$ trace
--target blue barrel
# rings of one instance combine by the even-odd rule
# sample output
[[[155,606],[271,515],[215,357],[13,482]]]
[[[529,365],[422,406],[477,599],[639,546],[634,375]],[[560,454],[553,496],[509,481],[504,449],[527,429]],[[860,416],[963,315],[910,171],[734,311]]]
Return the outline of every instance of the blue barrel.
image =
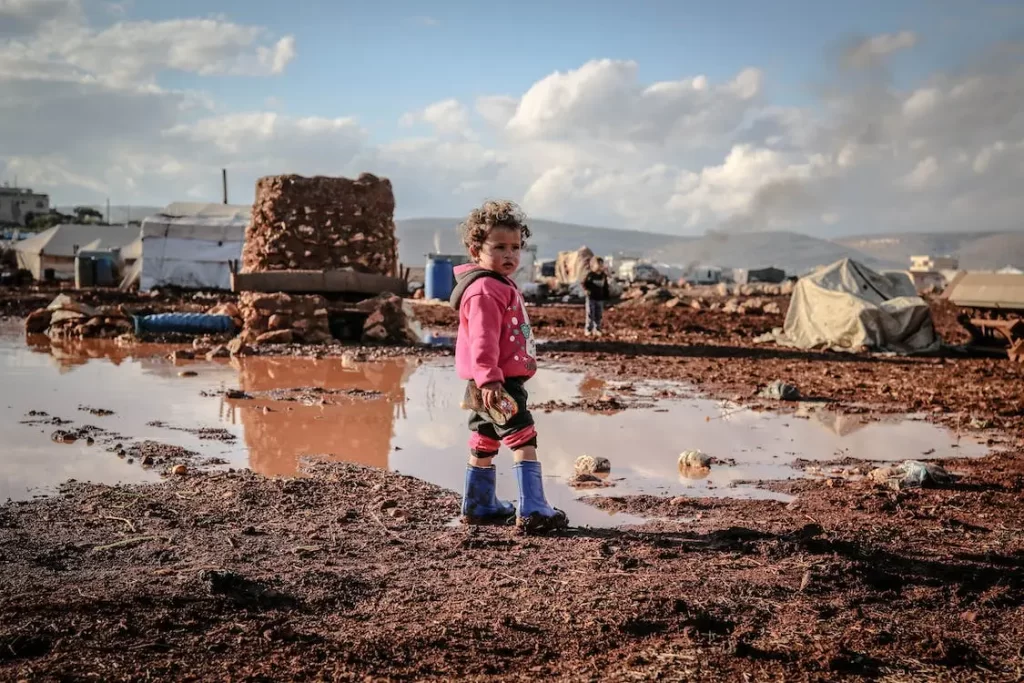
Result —
[[[448,300],[455,286],[454,275],[454,266],[451,259],[445,256],[429,255],[427,261],[425,271],[424,293],[427,300],[434,299]]]
[[[114,273],[113,269],[114,265],[111,257],[107,256],[100,256],[94,260],[94,264],[95,285],[103,287],[106,286],[112,286],[114,283]]]
[[[135,316],[134,321],[135,331],[137,335],[145,333],[155,334],[166,333],[200,334],[213,334],[228,333],[234,331],[234,322],[231,316],[193,313],[166,313],[144,316]]]

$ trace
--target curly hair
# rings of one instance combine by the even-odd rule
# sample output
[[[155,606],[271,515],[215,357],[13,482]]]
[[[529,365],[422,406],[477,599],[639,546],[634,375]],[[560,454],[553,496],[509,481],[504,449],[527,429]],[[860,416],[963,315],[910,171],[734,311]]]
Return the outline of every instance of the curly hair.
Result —
[[[461,237],[464,245],[472,255],[472,248],[481,249],[491,230],[495,228],[506,228],[520,231],[523,246],[532,233],[526,223],[526,215],[517,204],[509,200],[488,200],[478,208],[473,210],[469,215],[459,226]]]

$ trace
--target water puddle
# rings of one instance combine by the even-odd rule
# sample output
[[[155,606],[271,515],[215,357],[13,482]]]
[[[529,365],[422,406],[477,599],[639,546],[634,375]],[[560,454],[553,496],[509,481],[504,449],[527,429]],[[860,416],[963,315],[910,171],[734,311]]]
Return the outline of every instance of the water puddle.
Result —
[[[116,432],[129,442],[147,439],[181,446],[269,476],[292,476],[305,455],[397,470],[458,491],[462,484],[467,440],[466,415],[459,407],[463,386],[448,363],[405,361],[354,363],[341,359],[251,358],[175,363],[167,359],[168,348],[153,345],[121,348],[110,342],[28,346],[19,338],[0,335],[0,429],[5,447],[0,456],[0,500],[45,493],[69,478],[113,483],[158,480],[160,475],[86,443],[56,444],[49,438],[56,426],[24,423],[30,410]],[[567,511],[574,523],[607,526],[641,521],[625,514],[611,515],[579,502],[580,496],[642,493],[701,496],[781,497],[742,482],[804,476],[788,465],[795,459],[830,460],[847,456],[872,460],[982,455],[986,447],[923,421],[875,422],[819,411],[805,419],[743,409],[725,402],[691,398],[657,402],[653,408],[638,408],[611,414],[535,411],[549,500]],[[572,401],[616,392],[618,388],[583,373],[546,367],[530,382],[531,402]],[[608,488],[577,490],[567,486],[580,454],[608,457],[613,465]],[[681,472],[676,464],[680,451],[697,448],[727,463],[702,473]],[[517,492],[507,451],[498,458],[498,494],[513,500]],[[637,386],[635,395],[653,394],[660,386]],[[86,412],[87,407],[113,411],[109,415]]]

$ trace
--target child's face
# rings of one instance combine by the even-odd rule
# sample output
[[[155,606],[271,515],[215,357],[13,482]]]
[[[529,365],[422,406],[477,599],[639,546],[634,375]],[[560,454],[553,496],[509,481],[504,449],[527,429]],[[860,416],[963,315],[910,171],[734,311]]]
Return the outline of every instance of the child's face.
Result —
[[[594,260],[591,264],[592,271],[596,273],[602,271],[604,268],[604,264],[600,261]]]
[[[521,232],[517,229],[497,227],[490,230],[487,238],[482,247],[475,256],[480,266],[508,277],[514,274],[520,264],[521,248]]]

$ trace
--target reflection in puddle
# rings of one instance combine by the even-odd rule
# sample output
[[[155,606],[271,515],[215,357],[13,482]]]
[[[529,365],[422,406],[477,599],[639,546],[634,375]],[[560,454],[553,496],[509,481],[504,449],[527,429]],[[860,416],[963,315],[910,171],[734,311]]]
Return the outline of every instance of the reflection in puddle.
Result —
[[[300,458],[308,456],[389,468],[459,491],[462,485],[467,440],[466,415],[459,407],[463,387],[449,364],[406,361],[355,364],[339,359],[255,357],[174,365],[166,359],[168,348],[154,345],[119,349],[114,343],[84,343],[52,353],[49,344],[26,347],[22,340],[0,338],[0,385],[5,387],[0,423],[7,447],[1,456],[0,498],[24,498],[29,488],[51,488],[69,477],[99,481],[145,481],[157,476],[94,447],[52,444],[49,428],[21,424],[29,410],[44,410],[50,415],[119,432],[130,440],[152,439],[188,448],[270,476],[295,476]],[[803,476],[788,465],[796,458],[827,460],[848,456],[873,460],[898,460],[926,456],[930,458],[982,455],[986,448],[973,441],[952,442],[950,432],[923,421],[865,423],[861,416],[822,411],[786,416],[743,409],[728,403],[695,398],[662,402],[654,409],[627,410],[613,415],[537,411],[536,416],[550,502],[566,510],[576,524],[610,525],[638,521],[625,515],[612,516],[579,502],[581,496],[641,493],[705,496],[778,497],[774,494],[739,482]],[[544,368],[529,384],[532,403],[588,399],[615,392],[615,386],[581,373]],[[606,457],[612,462],[611,487],[576,491],[567,485],[580,454]],[[700,450],[720,460],[734,460],[736,464],[695,471],[679,469],[678,456],[682,450]],[[179,428],[219,427],[239,437],[233,442],[209,442],[190,434],[150,425],[156,420]],[[512,499],[517,495],[508,451],[499,456],[499,495]],[[82,404],[114,411],[114,416],[95,416],[78,410]],[[201,396],[240,390],[256,398],[238,399]],[[177,375],[186,364],[198,376],[185,378]],[[286,389],[286,397],[267,395]]]

